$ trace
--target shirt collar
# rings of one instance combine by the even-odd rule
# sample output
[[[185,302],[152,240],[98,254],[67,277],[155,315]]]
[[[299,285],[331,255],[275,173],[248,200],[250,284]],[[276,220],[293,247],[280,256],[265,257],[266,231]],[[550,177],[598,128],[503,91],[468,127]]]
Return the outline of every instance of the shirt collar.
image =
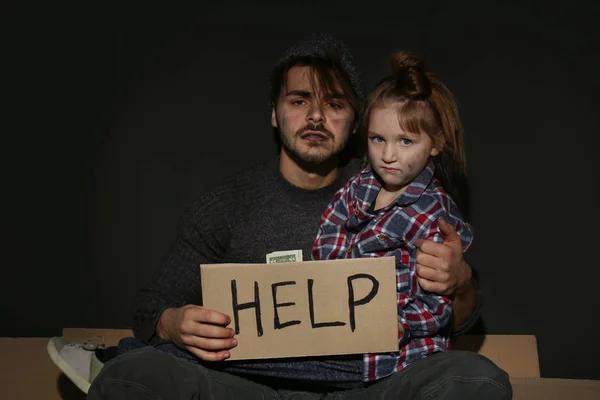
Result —
[[[432,160],[429,160],[429,162],[420,174],[411,182],[403,193],[391,204],[403,207],[408,205],[417,201],[429,185],[434,177],[435,167]],[[367,208],[374,202],[381,188],[381,184],[378,178],[372,170],[371,165],[369,165],[360,173],[359,186],[365,191],[364,204]],[[377,190],[372,190],[374,185]]]

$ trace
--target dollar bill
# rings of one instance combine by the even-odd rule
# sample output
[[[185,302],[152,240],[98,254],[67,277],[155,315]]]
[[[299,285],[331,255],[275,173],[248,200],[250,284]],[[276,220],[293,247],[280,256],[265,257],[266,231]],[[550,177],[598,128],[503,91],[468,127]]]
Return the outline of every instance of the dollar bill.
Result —
[[[291,250],[287,251],[278,251],[266,254],[266,264],[274,263],[297,262],[303,261],[302,250]]]

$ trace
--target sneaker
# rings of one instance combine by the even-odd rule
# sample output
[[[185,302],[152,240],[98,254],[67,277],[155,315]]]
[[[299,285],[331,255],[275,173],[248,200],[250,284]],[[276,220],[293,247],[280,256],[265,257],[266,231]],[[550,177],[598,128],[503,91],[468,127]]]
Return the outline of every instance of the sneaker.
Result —
[[[96,355],[96,350],[101,350],[106,348],[101,337],[94,337],[80,343],[68,343],[64,337],[54,337],[47,343],[47,350],[51,359],[70,380],[81,390],[87,394],[91,384],[102,368],[104,364],[100,361]]]

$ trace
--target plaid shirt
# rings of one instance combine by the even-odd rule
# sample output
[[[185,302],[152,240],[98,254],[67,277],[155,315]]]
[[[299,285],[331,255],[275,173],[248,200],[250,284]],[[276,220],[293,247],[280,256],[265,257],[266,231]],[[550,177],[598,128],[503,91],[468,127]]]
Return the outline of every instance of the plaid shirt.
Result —
[[[399,320],[404,328],[404,334],[399,337],[400,352],[396,353],[364,354],[363,381],[372,381],[390,375],[417,360],[435,352],[448,350],[452,310],[449,298],[432,293],[423,291],[418,283],[415,268],[416,249],[415,240],[420,237],[442,243],[444,238],[438,226],[438,218],[442,218],[454,225],[461,239],[464,251],[469,247],[473,238],[470,225],[463,221],[457,206],[434,176],[434,164],[430,162],[426,167],[394,202],[380,210],[373,210],[381,185],[369,166],[353,178],[335,194],[334,198],[322,216],[320,229],[313,247],[313,260],[392,256],[396,257],[397,298]]]

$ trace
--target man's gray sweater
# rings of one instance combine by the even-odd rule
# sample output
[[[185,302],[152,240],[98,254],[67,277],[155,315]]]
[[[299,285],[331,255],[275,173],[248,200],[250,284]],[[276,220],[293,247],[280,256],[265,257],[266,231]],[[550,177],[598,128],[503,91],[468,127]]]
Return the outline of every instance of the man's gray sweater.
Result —
[[[279,170],[279,160],[247,170],[225,180],[213,190],[199,197],[188,210],[182,219],[177,236],[166,258],[136,299],[133,330],[137,339],[157,345],[162,340],[155,336],[155,326],[163,310],[188,304],[202,305],[202,298],[199,265],[211,263],[264,263],[266,254],[275,251],[302,249],[304,260],[311,260],[311,249],[319,227],[320,218],[335,193],[359,170],[360,164],[356,159],[341,169],[335,181],[329,186],[316,190],[307,190],[296,187],[284,179]],[[205,363],[206,366],[222,369],[234,373],[267,377],[285,378],[344,387],[359,385],[362,380],[362,355],[276,360],[229,361],[221,363]]]

